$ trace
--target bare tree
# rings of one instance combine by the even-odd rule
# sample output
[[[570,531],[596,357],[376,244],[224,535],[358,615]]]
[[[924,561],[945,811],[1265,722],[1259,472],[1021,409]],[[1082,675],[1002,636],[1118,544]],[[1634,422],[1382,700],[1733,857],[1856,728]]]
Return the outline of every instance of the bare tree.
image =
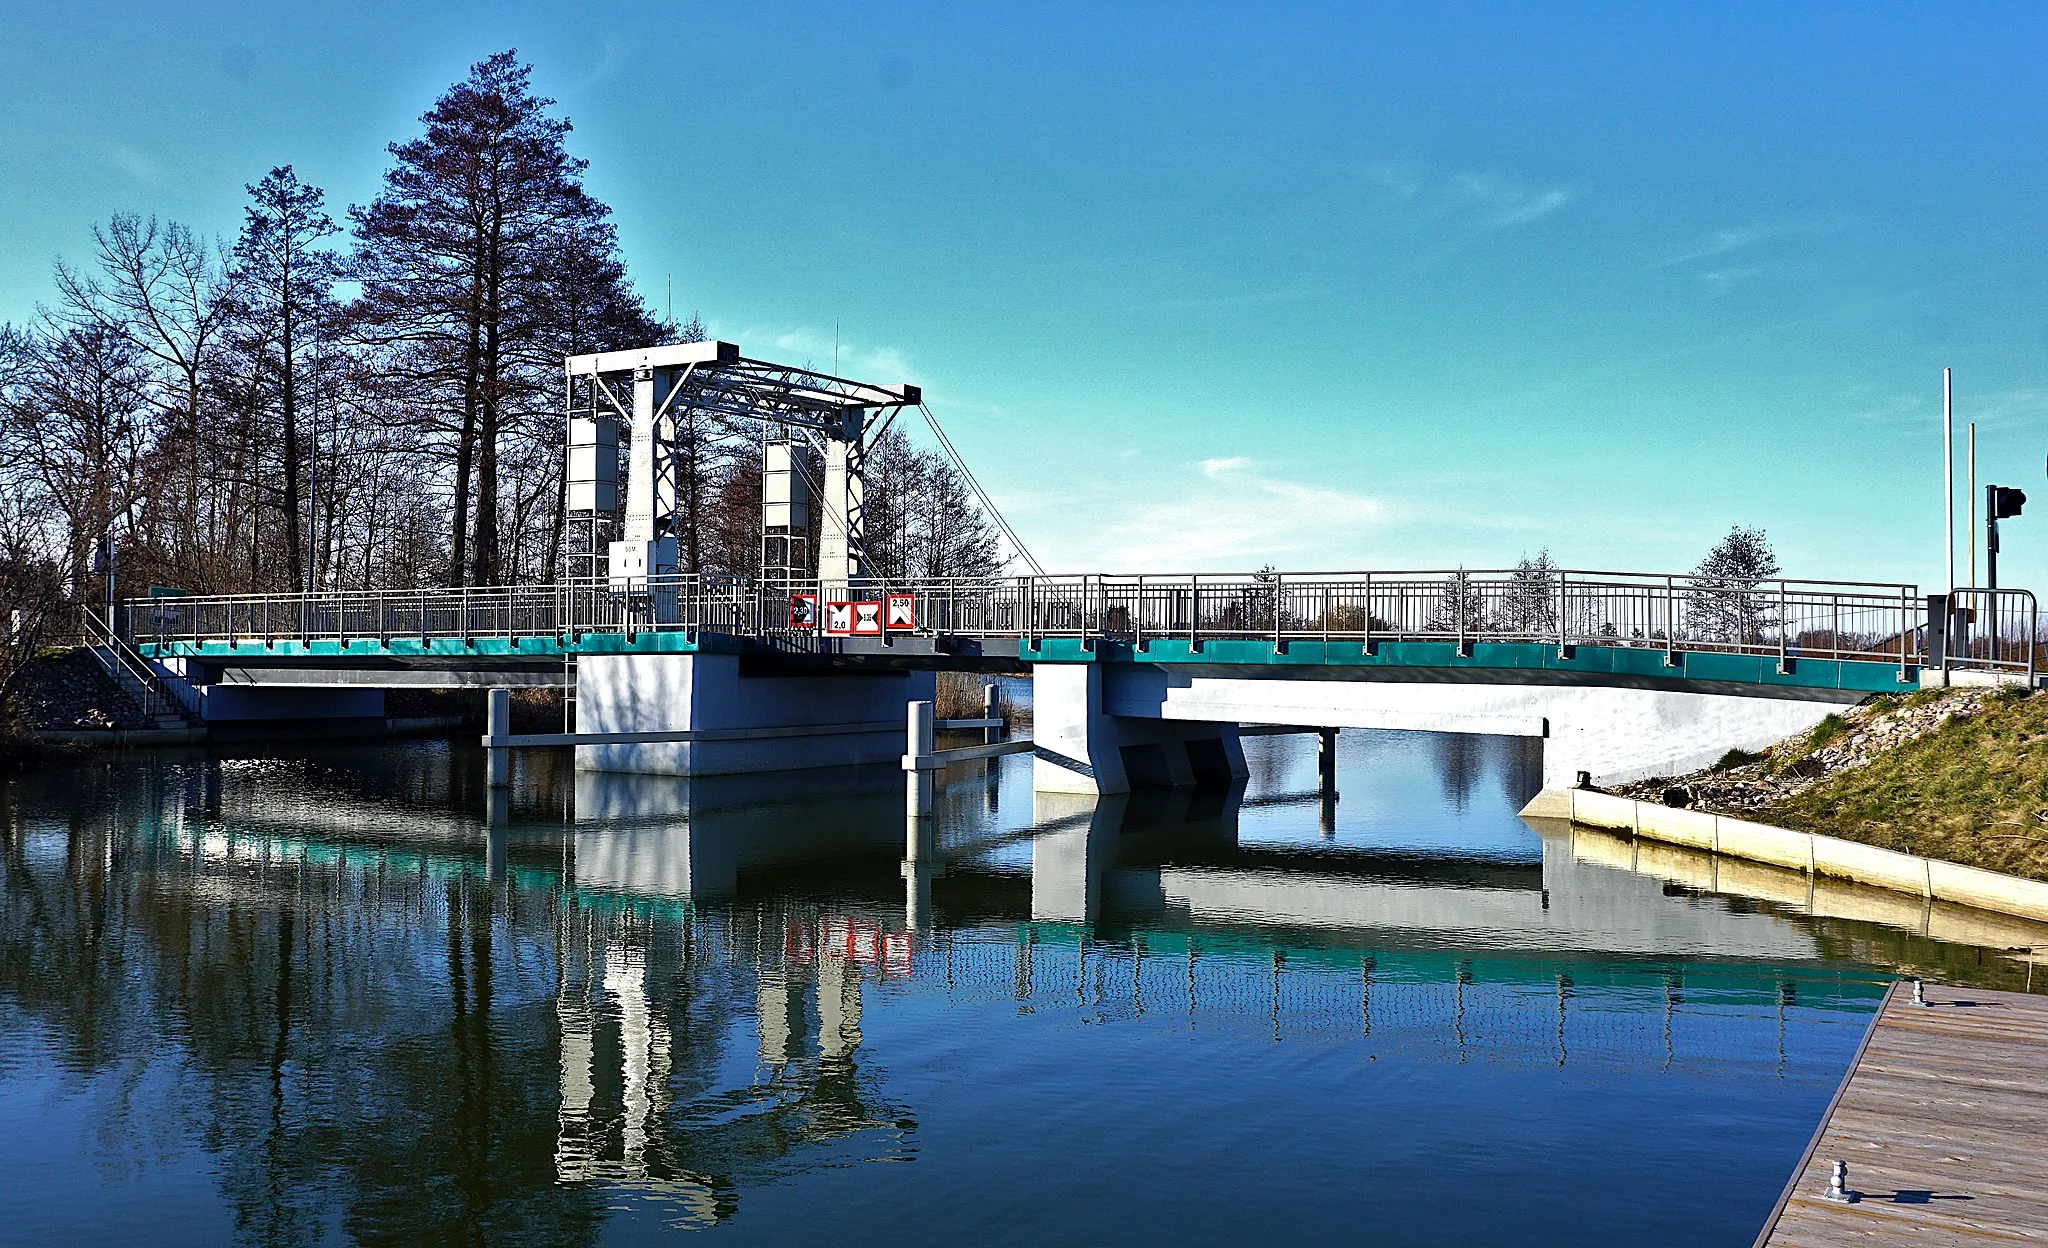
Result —
[[[180,575],[190,580],[199,563],[202,474],[202,415],[205,405],[205,374],[231,310],[226,275],[213,250],[183,225],[125,212],[92,229],[98,271],[87,273],[58,262],[53,276],[62,300],[58,316],[69,325],[90,327],[127,340],[144,354],[149,371],[141,390],[166,418],[165,429],[184,449],[178,460],[184,506],[175,510],[178,528],[170,559]]]
[[[1779,575],[1781,569],[1763,530],[1732,526],[1728,534],[1721,539],[1694,570],[1687,617],[1691,632],[1700,640],[1752,644],[1761,641],[1766,632],[1780,623],[1774,598],[1762,588],[1764,582]]]

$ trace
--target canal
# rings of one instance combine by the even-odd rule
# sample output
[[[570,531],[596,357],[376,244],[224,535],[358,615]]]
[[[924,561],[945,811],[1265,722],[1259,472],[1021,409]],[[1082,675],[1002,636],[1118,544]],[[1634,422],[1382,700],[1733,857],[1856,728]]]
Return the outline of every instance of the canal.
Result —
[[[1530,744],[1497,738],[1358,732],[1343,735],[1334,808],[1317,796],[1314,737],[1252,739],[1248,785],[1101,801],[1032,794],[1028,756],[955,767],[940,794],[936,853],[906,862],[901,773],[886,768],[696,781],[574,773],[565,752],[526,754],[494,810],[477,750],[440,741],[129,756],[13,780],[0,790],[0,1242],[633,1244],[704,1234],[714,1243],[1046,1244],[1296,1242],[1749,1245],[1805,1146],[1885,987],[1899,967],[1992,987],[2030,986],[2028,963],[2007,953],[1684,882],[1601,834],[1525,823],[1514,814],[1541,778]]]

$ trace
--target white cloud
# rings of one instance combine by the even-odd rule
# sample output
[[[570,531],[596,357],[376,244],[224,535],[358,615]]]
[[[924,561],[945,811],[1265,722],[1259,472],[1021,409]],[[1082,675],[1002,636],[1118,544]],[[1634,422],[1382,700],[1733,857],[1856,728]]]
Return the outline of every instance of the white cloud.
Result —
[[[836,344],[837,376],[886,385],[902,382],[922,383],[923,378],[898,348],[886,345],[871,345],[842,335],[835,344],[833,331],[806,327],[784,328],[753,327],[737,330],[736,339],[743,353],[752,358],[763,358],[825,372],[834,372]],[[728,336],[724,327],[714,327],[713,337]]]
[[[1483,229],[1496,230],[1529,223],[1556,212],[1575,198],[1575,193],[1564,187],[1536,188],[1528,187],[1514,179],[1497,174],[1468,172],[1459,175],[1456,181],[1456,196],[1480,214]]]
[[[1579,198],[1579,191],[1563,185],[1535,185],[1512,175],[1486,171],[1465,171],[1448,175],[1413,171],[1398,165],[1382,163],[1367,166],[1360,173],[1365,182],[1393,195],[1426,218],[1454,219],[1483,234],[1528,224],[1554,214]]]
[[[136,181],[147,184],[156,181],[160,173],[158,165],[141,151],[127,145],[113,144],[105,149],[106,156],[118,168]]]
[[[1765,266],[1745,266],[1701,272],[1697,275],[1700,280],[1711,288],[1717,294],[1725,294],[1735,283],[1760,275],[1766,271]]]
[[[1740,228],[1716,230],[1688,245],[1677,253],[1657,263],[1654,267],[1664,269],[1676,267],[1750,248],[1786,232],[1787,227],[1772,225],[1755,225]]]
[[[1959,429],[1967,421],[1973,420],[1981,427],[2011,427],[2035,424],[2048,415],[2048,388],[2016,388],[1992,392],[1982,396],[1958,396],[1955,407],[1955,418]]]
[[[1090,533],[1091,566],[1142,568],[1163,573],[1184,570],[1242,570],[1326,551],[1337,533],[1385,523],[1387,506],[1378,499],[1363,494],[1259,472],[1246,456],[1204,460],[1195,465],[1201,476],[1167,497],[1123,504],[1113,518]]]

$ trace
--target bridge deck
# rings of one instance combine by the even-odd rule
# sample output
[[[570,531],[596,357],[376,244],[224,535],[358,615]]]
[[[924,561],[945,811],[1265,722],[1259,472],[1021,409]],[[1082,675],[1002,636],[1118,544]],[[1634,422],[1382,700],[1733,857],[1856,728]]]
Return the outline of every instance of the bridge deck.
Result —
[[[1891,994],[1813,1149],[1788,1189],[1780,1211],[1758,1240],[1759,1248],[1869,1244],[1967,1245],[2048,1240],[2048,996],[1928,986],[1924,1008],[1903,985]],[[1848,1162],[1849,1189],[1861,1198],[1848,1205],[1822,1199],[1835,1158]]]
[[[1160,639],[1142,645],[1118,638],[1005,638],[908,635],[890,639],[804,639],[813,649],[766,644],[760,639],[712,632],[642,631],[633,634],[588,632],[570,637],[539,635],[467,638],[366,637],[276,641],[215,639],[144,642],[139,649],[153,659],[186,659],[241,671],[254,683],[289,681],[290,671],[410,666],[438,670],[474,667],[483,672],[518,663],[559,666],[565,654],[724,653],[780,667],[872,665],[1025,672],[1033,663],[1133,663],[1319,679],[1501,681],[1560,684],[1591,683],[1738,693],[1766,689],[1863,695],[1917,690],[1918,664],[1902,669],[1896,659],[1823,658],[1625,645],[1559,645],[1527,642],[1353,641],[1226,639]]]

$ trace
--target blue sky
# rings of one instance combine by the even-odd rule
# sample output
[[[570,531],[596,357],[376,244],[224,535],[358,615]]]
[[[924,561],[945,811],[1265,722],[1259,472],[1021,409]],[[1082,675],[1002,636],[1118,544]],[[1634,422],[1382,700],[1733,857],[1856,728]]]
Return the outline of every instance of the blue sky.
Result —
[[[847,373],[916,381],[1013,522],[1049,566],[1080,570],[1496,566],[1545,547],[1568,566],[1685,569],[1733,522],[1765,527],[1793,575],[1940,581],[1940,368],[1956,368],[1959,421],[1979,421],[1980,473],[2041,500],[2006,530],[2003,580],[2048,587],[2048,264],[2048,22],[2034,6],[1512,5],[1217,7],[561,6],[51,6],[7,0],[0,60],[0,320],[30,316],[56,255],[84,256],[91,222],[134,209],[231,236],[247,183],[288,162],[342,206],[374,195],[388,143],[410,137],[435,95],[488,52],[517,46],[568,117],[643,289],[754,353],[829,365],[836,321]]]

